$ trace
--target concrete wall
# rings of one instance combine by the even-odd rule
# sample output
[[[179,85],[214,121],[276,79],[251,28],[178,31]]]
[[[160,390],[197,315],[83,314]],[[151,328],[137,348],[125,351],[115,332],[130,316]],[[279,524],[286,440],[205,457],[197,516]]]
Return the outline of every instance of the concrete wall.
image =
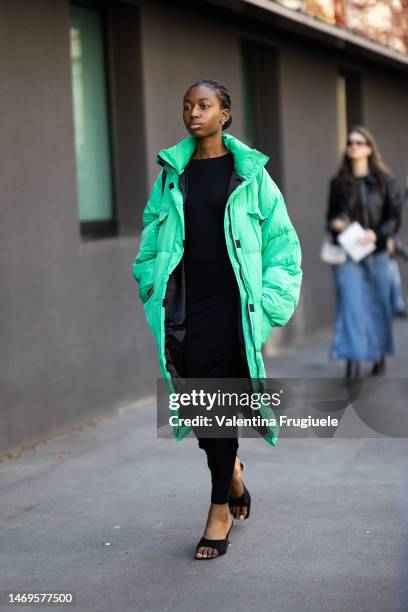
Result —
[[[189,10],[169,3],[140,2],[140,42],[135,40],[134,58],[141,51],[139,109],[145,124],[131,127],[146,151],[142,160],[136,147],[127,149],[125,113],[132,114],[132,105],[117,103],[120,120],[115,129],[117,164],[133,155],[138,194],[134,195],[127,165],[119,189],[128,203],[121,211],[121,234],[113,238],[84,242],[80,237],[77,208],[69,45],[69,7],[66,0],[40,0],[36,2],[3,0],[0,27],[0,140],[2,200],[0,231],[1,258],[0,338],[1,364],[0,451],[23,444],[94,413],[99,413],[154,392],[159,369],[154,342],[148,330],[130,266],[138,249],[138,234],[129,232],[139,224],[146,196],[160,168],[154,163],[157,152],[187,135],[182,120],[182,95],[192,82],[202,77],[219,79],[230,87],[233,103],[231,134],[243,138],[239,45],[241,35],[257,37],[257,24],[238,20],[217,19],[214,12],[190,5]],[[290,213],[299,233],[303,249],[305,278],[300,308],[282,336],[285,341],[329,322],[333,314],[333,290],[330,270],[318,260],[326,206],[327,182],[337,166],[336,81],[337,66],[342,56],[300,42],[270,29],[258,39],[272,43],[279,50],[283,189]],[[385,157],[403,181],[407,156],[407,80],[373,65],[364,65],[364,118],[377,136]],[[128,78],[115,78],[122,96],[129,80],[134,97],[139,93],[131,78],[138,79],[137,61]],[[112,64],[118,72],[121,61]],[[280,340],[278,331],[271,344]],[[145,185],[139,184],[144,173]]]
[[[290,335],[305,334],[331,318],[333,306],[333,293],[329,268],[320,261],[319,252],[324,233],[324,220],[327,203],[327,184],[337,165],[336,71],[332,61],[321,54],[318,49],[296,46],[289,47],[283,46],[281,52],[282,59],[281,80],[284,173],[286,202],[302,245],[304,277],[301,302],[285,334]]]
[[[151,185],[161,168],[155,162],[156,155],[160,149],[170,146],[189,135],[185,128],[182,118],[182,102],[184,94],[190,85],[201,78],[209,78],[221,81],[229,87],[233,103],[232,113],[233,121],[229,132],[242,138],[242,121],[239,40],[239,33],[221,22],[215,21],[203,11],[196,15],[192,6],[188,11],[177,8],[170,3],[151,3],[144,6],[142,21],[142,35],[145,102],[145,120],[147,139],[148,178]]]
[[[137,249],[136,235],[84,242],[80,238],[77,209],[69,44],[69,12],[66,0],[40,0],[34,2],[2,1],[2,18],[0,22],[0,88],[0,145],[2,194],[0,233],[1,298],[0,315],[1,378],[0,451],[24,443],[85,417],[152,392],[154,377],[147,377],[145,372],[154,373],[156,366],[156,356],[131,274],[131,263]]]
[[[368,128],[372,130],[376,139],[385,162],[393,170],[401,185],[405,184],[408,166],[408,78],[392,71],[380,71],[373,66],[369,66],[366,70],[363,81],[363,105],[364,121]]]

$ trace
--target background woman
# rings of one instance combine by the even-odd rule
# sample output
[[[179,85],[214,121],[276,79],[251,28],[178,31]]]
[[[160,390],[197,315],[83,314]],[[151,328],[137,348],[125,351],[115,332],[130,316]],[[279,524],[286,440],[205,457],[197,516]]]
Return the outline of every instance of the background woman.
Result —
[[[268,157],[223,131],[231,124],[231,100],[227,88],[217,81],[201,80],[190,86],[183,99],[183,121],[190,136],[172,147],[160,151],[157,160],[165,168],[157,179],[143,214],[144,225],[138,254],[133,264],[133,274],[138,283],[148,322],[157,340],[160,364],[164,377],[177,381],[181,378],[228,378],[261,377],[265,375],[261,349],[275,325],[284,325],[293,313],[299,298],[301,276],[299,243],[281,194],[264,168]],[[212,481],[211,503],[203,536],[196,549],[196,559],[211,559],[226,552],[229,532],[233,523],[228,509],[237,520],[249,517],[251,498],[240,477],[242,466],[237,456],[238,442],[236,437],[198,437],[199,445],[206,453]],[[276,440],[267,432],[265,439],[274,444]]]
[[[387,238],[393,235],[398,225],[402,201],[395,178],[383,162],[372,134],[363,126],[354,126],[348,134],[347,145],[339,171],[331,181],[327,221],[334,238],[352,222],[357,221],[366,229],[363,242],[375,244],[375,252],[356,264],[349,256],[345,264],[333,266],[337,297],[337,306],[334,336],[330,354],[334,358],[343,358],[347,360],[346,377],[360,376],[362,361],[373,363],[372,374],[376,375],[385,372],[385,356],[394,354],[392,327],[390,262],[387,247]]]

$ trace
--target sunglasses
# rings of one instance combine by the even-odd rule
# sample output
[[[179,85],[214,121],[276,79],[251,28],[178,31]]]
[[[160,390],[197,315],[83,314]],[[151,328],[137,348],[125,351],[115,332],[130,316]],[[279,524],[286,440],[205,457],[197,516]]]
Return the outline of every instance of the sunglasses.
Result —
[[[369,144],[365,141],[348,139],[347,142],[347,146],[351,146],[353,145],[360,146],[364,146]]]

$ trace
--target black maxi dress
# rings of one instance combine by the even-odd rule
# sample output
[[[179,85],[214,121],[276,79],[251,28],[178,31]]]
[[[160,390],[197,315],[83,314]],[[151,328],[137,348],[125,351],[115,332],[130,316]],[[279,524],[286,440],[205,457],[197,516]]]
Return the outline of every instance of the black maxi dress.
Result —
[[[186,168],[187,194],[185,205],[185,240],[184,261],[185,267],[187,328],[184,355],[184,370],[186,378],[238,378],[242,376],[242,363],[240,358],[237,328],[240,303],[239,290],[227,249],[224,230],[224,218],[228,187],[234,165],[232,152],[221,156],[202,159],[191,159]],[[212,480],[211,503],[227,503],[238,444],[237,437],[222,438],[200,437],[199,430],[195,430],[199,445],[206,453]]]

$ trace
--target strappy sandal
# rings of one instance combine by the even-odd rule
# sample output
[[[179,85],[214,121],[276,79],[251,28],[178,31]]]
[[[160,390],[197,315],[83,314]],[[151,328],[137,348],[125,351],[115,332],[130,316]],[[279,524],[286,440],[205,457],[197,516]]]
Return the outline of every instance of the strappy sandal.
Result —
[[[233,526],[233,521],[232,519],[231,524],[225,539],[212,540],[204,537],[201,538],[196,548],[195,556],[194,558],[198,560],[209,559],[213,559],[217,557],[226,553],[230,544],[228,537],[231,530]],[[199,558],[196,556],[200,547],[207,547],[212,548],[217,550],[218,555],[214,556],[208,556]]]
[[[247,512],[243,520],[249,518],[251,505],[251,496],[243,481],[241,479],[242,485],[243,483],[244,490],[243,494],[239,497],[234,497],[230,495],[228,500],[228,504],[231,512],[232,512],[232,508],[237,507],[247,507]],[[245,468],[245,464],[240,460],[241,473]]]

